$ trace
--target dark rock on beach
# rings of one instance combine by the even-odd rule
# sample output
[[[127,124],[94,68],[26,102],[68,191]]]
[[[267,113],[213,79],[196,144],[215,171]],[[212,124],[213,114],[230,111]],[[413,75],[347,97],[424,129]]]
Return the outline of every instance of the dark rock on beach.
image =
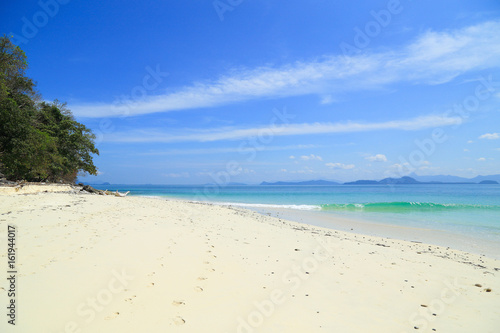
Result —
[[[100,194],[103,192],[94,188],[89,185],[84,185],[81,190],[84,191],[95,194]]]

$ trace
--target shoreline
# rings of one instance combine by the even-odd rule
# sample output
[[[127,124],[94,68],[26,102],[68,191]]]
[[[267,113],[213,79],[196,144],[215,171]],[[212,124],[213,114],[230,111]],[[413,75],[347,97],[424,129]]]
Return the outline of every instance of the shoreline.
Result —
[[[179,332],[360,332],[413,332],[417,326],[420,331],[494,332],[499,323],[500,260],[437,246],[339,231],[263,215],[247,209],[134,196],[124,198],[74,193],[39,193],[24,195],[0,195],[0,228],[7,231],[7,225],[15,225],[18,230],[19,295],[17,301],[22,311],[16,326],[22,332],[38,331],[71,332],[80,329],[84,332],[118,331]],[[0,303],[7,304],[5,280],[0,286]],[[2,332],[6,324],[5,320],[0,323]],[[2,243],[6,234],[1,231]]]
[[[319,211],[305,211],[286,209],[254,209],[261,214],[270,214],[270,216],[279,217],[293,221],[340,231],[372,236],[394,239],[413,242],[414,241],[445,247],[449,247],[462,251],[480,255],[484,255],[495,259],[500,260],[500,243],[474,235],[474,236],[457,233],[448,230],[432,229],[421,227],[417,227],[380,222],[367,219],[347,217],[337,214],[323,212]]]
[[[500,260],[500,243],[480,236],[478,234],[468,235],[450,230],[435,229],[405,225],[397,225],[389,222],[385,223],[377,220],[371,220],[367,218],[346,216],[319,210],[308,210],[288,208],[286,207],[298,205],[265,205],[212,201],[194,201],[173,196],[133,195],[131,197],[142,197],[163,200],[168,200],[192,203],[210,204],[225,207],[235,207],[250,210],[263,215],[267,215],[309,225],[356,234],[401,240],[410,242],[415,241],[432,245],[447,247],[474,254],[487,256],[494,259]]]
[[[193,203],[210,204],[226,207],[237,207],[250,210],[260,214],[284,218],[291,221],[324,228],[369,236],[373,236],[413,242],[417,242],[452,248],[473,254],[484,255],[494,259],[500,260],[500,243],[493,240],[482,237],[477,234],[472,235],[446,230],[395,224],[390,222],[383,222],[379,220],[370,220],[369,218],[346,216],[339,214],[312,209],[297,209],[287,207],[296,205],[279,205],[251,204],[232,202],[206,201],[195,201],[184,198],[180,198],[173,196],[151,195],[136,195],[132,193],[129,197],[137,197]],[[35,194],[43,192],[56,193],[79,193],[83,190],[83,186],[72,184],[38,183],[26,183],[14,185],[0,186],[0,195],[23,194]],[[92,188],[94,194],[105,191]],[[308,207],[313,205],[303,205]]]

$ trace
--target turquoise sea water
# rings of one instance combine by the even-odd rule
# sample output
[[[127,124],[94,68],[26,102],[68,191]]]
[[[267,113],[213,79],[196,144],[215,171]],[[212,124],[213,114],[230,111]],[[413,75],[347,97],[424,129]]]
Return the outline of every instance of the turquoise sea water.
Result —
[[[434,184],[432,185],[348,185],[326,186],[218,186],[214,185],[188,186],[142,185],[118,185],[96,186],[95,188],[125,191],[131,191],[131,195],[166,197],[198,201],[205,201],[242,206],[255,209],[276,208],[315,211],[384,223],[448,231],[473,236],[477,236],[500,242],[500,185],[458,184]]]

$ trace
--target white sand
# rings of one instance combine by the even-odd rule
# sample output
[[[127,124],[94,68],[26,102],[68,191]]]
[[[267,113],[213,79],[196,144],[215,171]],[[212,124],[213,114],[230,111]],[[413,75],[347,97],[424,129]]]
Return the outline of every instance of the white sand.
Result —
[[[15,327],[7,324],[8,280],[2,279],[0,285],[0,305],[4,310],[0,324],[0,332],[355,332],[434,332],[497,332],[500,325],[500,261],[440,247],[342,232],[266,217],[250,211],[210,205],[134,197],[119,197],[57,193],[42,193],[31,195],[6,195],[0,193],[0,269],[7,274],[7,224],[17,227],[17,315]]]
[[[65,184],[53,184],[41,185],[25,184],[27,185],[5,186],[0,186],[0,194],[31,194],[43,192],[71,192],[76,190],[72,186]]]

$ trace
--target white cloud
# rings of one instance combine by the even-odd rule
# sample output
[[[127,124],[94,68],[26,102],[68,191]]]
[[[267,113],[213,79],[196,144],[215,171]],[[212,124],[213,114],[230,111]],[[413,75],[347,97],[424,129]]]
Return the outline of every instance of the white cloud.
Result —
[[[435,171],[440,170],[440,167],[432,167],[428,166],[424,165],[426,166],[422,166],[418,168],[419,170],[424,171],[433,171],[433,170]]]
[[[347,170],[355,168],[355,165],[353,164],[349,164],[335,163],[326,163],[325,165],[333,169],[342,169]]]
[[[386,156],[383,154],[377,154],[373,156],[368,156],[364,158],[368,160],[368,161],[375,162],[386,162],[387,160]]]
[[[215,129],[182,129],[179,134],[164,133],[166,131],[159,129],[146,129],[130,131],[122,133],[113,133],[104,136],[103,140],[110,142],[162,142],[166,143],[175,142],[207,142],[225,140],[239,140],[257,136],[262,133],[271,133],[275,136],[304,135],[316,134],[337,133],[364,132],[378,130],[416,130],[444,126],[457,125],[462,123],[461,117],[449,117],[445,116],[429,115],[406,120],[398,120],[375,123],[357,123],[353,122],[341,123],[314,123],[292,124],[285,125],[278,127],[264,127],[240,129],[230,127],[226,127]]]
[[[465,152],[469,152],[471,150],[467,149],[462,150]]]
[[[309,160],[316,160],[323,161],[322,157],[321,156],[313,155],[315,154],[312,154],[308,155],[304,155],[300,157],[301,159],[306,161]]]
[[[333,95],[325,95],[327,96],[322,96],[320,103],[324,105],[330,104],[334,102],[334,100],[332,96]]]
[[[385,171],[385,174],[390,176],[393,177],[400,177],[405,175],[409,173],[415,169],[407,162],[403,162],[405,163],[396,163],[390,166],[388,170]]]
[[[281,169],[280,172],[284,172],[285,173],[289,171],[286,169]]]
[[[487,133],[482,135],[478,138],[481,139],[489,139],[491,140],[496,139],[500,139],[500,133]]]
[[[292,155],[288,157],[291,159],[295,159],[295,156]]]
[[[486,158],[482,157],[477,159],[479,161],[486,161]]]
[[[378,89],[383,86],[401,82],[409,82],[417,84],[438,84],[448,82],[457,76],[472,70],[500,67],[500,21],[492,21],[452,31],[442,32],[428,31],[405,47],[390,51],[350,56],[338,55],[328,55],[306,62],[297,62],[277,67],[265,67],[236,71],[208,82],[198,82],[137,101],[123,104],[109,103],[92,103],[69,105],[74,114],[79,117],[113,117],[145,114],[219,106],[248,100],[273,97],[277,98],[281,97],[317,94],[321,96],[329,96],[334,92],[340,94],[351,91]],[[330,97],[323,97],[323,101],[331,101]]]

